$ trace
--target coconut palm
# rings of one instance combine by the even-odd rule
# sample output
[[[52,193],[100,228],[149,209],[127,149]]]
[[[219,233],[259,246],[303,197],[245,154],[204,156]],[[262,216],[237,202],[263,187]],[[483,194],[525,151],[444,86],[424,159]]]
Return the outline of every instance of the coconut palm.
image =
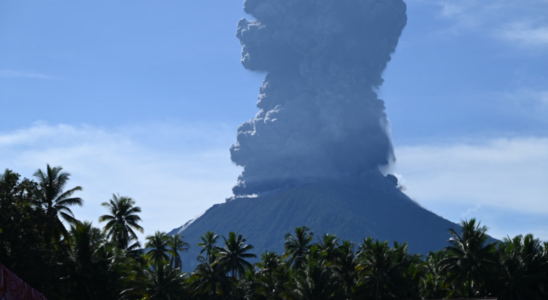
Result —
[[[107,208],[110,214],[107,214],[99,217],[99,222],[108,222],[103,228],[103,230],[107,235],[107,237],[117,244],[122,249],[133,250],[140,247],[140,246],[137,240],[138,238],[134,230],[144,233],[144,229],[139,225],[137,223],[143,220],[137,214],[141,212],[141,208],[135,205],[135,201],[129,197],[126,197],[113,194],[112,199],[108,202],[103,202],[101,205]],[[137,242],[130,246],[129,243],[134,240]]]
[[[199,257],[205,250],[207,258],[212,264],[215,258],[212,254],[212,253],[216,243],[219,236],[217,235],[212,231],[208,231],[205,235],[199,238],[203,241],[199,243],[198,242],[198,246],[202,248],[199,253]]]
[[[108,249],[112,252],[109,254],[110,260],[118,261],[118,269],[117,273],[122,275],[120,276],[121,284],[119,285],[122,289],[118,294],[118,300],[125,300],[142,299],[144,295],[147,295],[147,291],[151,284],[151,279],[149,275],[146,271],[152,268],[148,262],[145,255],[141,253],[137,256],[133,255],[129,252],[115,247],[111,247]]]
[[[69,259],[73,265],[71,269],[73,272],[72,276],[79,288],[77,290],[83,293],[75,296],[80,297],[84,297],[92,299],[96,298],[95,292],[98,287],[94,286],[93,275],[97,273],[98,264],[95,254],[103,244],[104,238],[99,229],[93,228],[91,222],[85,222],[72,225],[70,231],[70,242]]]
[[[449,273],[449,279],[454,282],[457,286],[461,286],[466,282],[467,297],[473,297],[472,286],[473,281],[479,282],[481,279],[486,277],[489,270],[495,265],[494,258],[494,254],[496,243],[487,243],[489,238],[486,233],[488,229],[486,226],[481,226],[481,222],[478,222],[473,218],[468,221],[464,220],[460,223],[462,230],[461,236],[453,229],[448,229],[451,236],[449,241],[451,246],[446,247],[447,257],[440,262],[443,265],[442,272]]]
[[[62,171],[62,167],[52,167],[48,164],[45,172],[39,169],[34,174],[40,187],[39,194],[40,201],[44,208],[47,214],[55,224],[55,231],[59,232],[66,237],[68,233],[66,229],[59,218],[59,217],[71,224],[75,224],[78,223],[69,207],[74,205],[83,206],[83,200],[78,197],[72,197],[73,194],[78,191],[82,191],[82,187],[78,186],[65,191],[66,186],[70,178],[70,174]]]
[[[181,299],[181,296],[184,292],[184,278],[185,274],[180,272],[180,269],[170,267],[172,266],[165,261],[159,261],[152,266],[153,267],[145,269],[145,275],[148,280],[148,284],[146,290],[146,295],[148,299],[155,300],[170,300]]]
[[[150,263],[156,264],[160,262],[168,262],[170,259],[168,253],[170,253],[169,246],[170,239],[165,232],[156,231],[154,235],[145,237],[149,241],[145,244],[145,248],[149,249],[146,255]]]
[[[256,257],[256,255],[251,253],[245,253],[255,248],[250,244],[245,245],[246,239],[242,235],[235,232],[230,232],[228,238],[222,237],[225,243],[224,247],[215,247],[219,251],[216,255],[216,263],[221,264],[227,272],[231,272],[233,279],[237,275],[241,275],[245,274],[245,270],[253,268],[253,265],[246,260],[247,259]]]
[[[276,269],[282,265],[282,261],[280,256],[274,252],[265,251],[265,252],[260,255],[261,259],[262,260],[254,265],[258,268],[257,274],[258,276],[265,275],[272,277],[273,274]]]
[[[4,173],[0,174],[0,199],[4,200],[9,199],[11,200],[13,195],[17,192],[16,188],[19,181],[20,176],[7,168]],[[13,204],[11,203],[0,203],[0,209],[4,205]]]
[[[332,265],[337,259],[341,254],[338,248],[339,247],[338,238],[334,235],[326,233],[322,237],[319,241],[318,246],[320,256],[324,260],[326,265]]]
[[[355,273],[356,262],[354,250],[354,243],[350,241],[343,241],[342,245],[341,245],[336,249],[340,253],[336,257],[335,263],[332,267],[334,278],[339,285],[343,289],[346,299],[350,299],[352,294],[352,289],[355,284],[356,278],[356,271]]]
[[[195,296],[202,295],[208,297],[205,299],[215,299],[224,298],[228,291],[230,283],[226,275],[226,273],[221,266],[217,264],[213,264],[207,259],[201,256],[198,257],[199,264],[191,275],[190,278],[190,290]],[[212,248],[212,255],[216,254],[217,250]]]
[[[256,293],[269,299],[277,299],[284,289],[284,285],[288,280],[287,267],[286,269],[281,257],[274,252],[265,251],[265,252],[261,254],[261,261],[255,264],[257,271],[255,275],[257,284],[256,289]]]
[[[248,300],[257,299],[258,293],[258,289],[260,286],[260,282],[258,284],[256,271],[253,269],[247,269],[244,275],[239,277],[237,283],[236,294],[239,299],[243,299]]]
[[[540,240],[535,238],[530,233],[524,237],[520,234],[512,239],[506,237],[499,246],[499,273],[501,285],[501,291],[498,299],[510,300],[533,299],[545,299],[545,295],[542,295],[541,287],[543,283],[548,282],[548,258],[543,251]]]
[[[429,299],[439,299],[446,298],[451,292],[446,285],[445,279],[446,277],[442,274],[441,269],[442,267],[440,263],[445,257],[446,252],[440,250],[436,252],[430,252],[427,256],[423,265],[424,270],[424,274],[421,280],[419,287],[422,296]]]
[[[412,298],[419,298],[418,289],[420,282],[420,272],[424,263],[421,254],[409,254],[408,246],[406,242],[401,244],[395,241],[392,250],[392,263],[387,273],[386,287],[395,298],[405,299]]]
[[[184,236],[178,235],[180,234],[174,234],[176,235],[168,236],[168,241],[169,249],[171,256],[170,264],[171,264],[173,268],[177,268],[182,269],[182,261],[179,252],[188,252],[190,245],[186,242],[183,241]]]
[[[250,244],[245,245],[246,240],[242,235],[235,232],[230,232],[228,238],[222,237],[225,243],[224,247],[216,247],[217,252],[215,264],[219,264],[227,272],[231,273],[232,280],[236,280],[236,274],[241,276],[245,274],[246,269],[252,269],[254,266],[245,259],[256,258],[256,255],[251,253],[245,253],[255,248]],[[234,298],[234,284],[232,286],[232,298]]]
[[[306,256],[310,251],[311,243],[313,239],[313,234],[308,227],[304,226],[295,228],[295,237],[289,233],[285,235],[285,241],[284,245],[285,251],[284,258],[289,258],[289,264],[293,264],[295,269],[300,269],[306,261]]]
[[[392,255],[391,250],[386,241],[380,243],[377,239],[374,243],[371,237],[367,239],[364,239],[362,244],[360,244],[358,252],[358,262],[356,268],[359,273],[359,280],[361,285],[368,286],[372,286],[374,289],[375,300],[379,300],[381,297],[381,290],[384,286],[387,280],[386,275],[392,263]]]
[[[310,248],[310,255],[307,256],[307,261],[302,268],[295,272],[292,280],[288,283],[289,285],[287,294],[293,299],[304,300],[315,300],[332,299],[336,292],[337,287],[331,271],[324,263],[324,261],[316,258],[320,256],[318,246],[316,244]]]

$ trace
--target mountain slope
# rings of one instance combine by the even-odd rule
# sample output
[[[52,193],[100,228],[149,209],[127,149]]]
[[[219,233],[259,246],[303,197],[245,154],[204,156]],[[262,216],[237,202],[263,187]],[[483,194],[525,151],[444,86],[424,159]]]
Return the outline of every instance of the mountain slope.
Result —
[[[314,182],[273,194],[254,198],[239,198],[226,203],[214,205],[203,215],[193,222],[170,232],[170,234],[180,233],[191,246],[189,253],[182,253],[184,270],[196,267],[196,258],[200,249],[196,246],[200,241],[199,237],[207,231],[213,231],[217,234],[227,236],[229,231],[237,231],[247,237],[247,242],[255,246],[255,254],[259,255],[264,250],[283,252],[284,234],[293,232],[296,227],[306,225],[318,236],[327,233],[335,234],[342,239],[349,239],[357,243],[361,242],[365,236],[376,239],[403,242],[407,241],[411,252],[420,253],[441,249],[446,246],[449,236],[447,232],[449,228],[458,229],[457,225],[421,207],[401,192],[388,180],[383,178],[368,184],[350,184],[337,181]],[[221,238],[218,246],[222,246]]]

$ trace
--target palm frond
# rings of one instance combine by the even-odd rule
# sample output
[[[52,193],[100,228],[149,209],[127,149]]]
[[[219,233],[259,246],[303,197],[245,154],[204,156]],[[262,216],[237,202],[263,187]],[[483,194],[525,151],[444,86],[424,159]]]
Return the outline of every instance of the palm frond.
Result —
[[[61,205],[62,205],[75,206],[73,205],[83,206],[83,204],[84,200],[78,197],[74,198],[70,198],[59,200],[56,201],[56,204]]]
[[[113,220],[116,218],[110,215],[103,215],[101,216],[100,216],[98,220],[100,221],[98,222],[110,221],[108,220]]]
[[[57,197],[57,201],[62,200],[68,198],[73,194],[78,191],[82,191],[83,190],[82,187],[78,186],[75,187],[69,190],[62,193],[62,194]]]
[[[78,222],[78,220],[69,214],[68,214],[64,212],[60,212],[61,217],[70,224],[77,224]]]

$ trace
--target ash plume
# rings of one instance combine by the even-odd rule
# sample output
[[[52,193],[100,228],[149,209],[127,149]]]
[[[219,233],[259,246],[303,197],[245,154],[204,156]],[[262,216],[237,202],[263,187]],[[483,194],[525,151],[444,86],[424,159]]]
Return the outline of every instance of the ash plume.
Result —
[[[247,70],[268,72],[261,88],[257,106],[260,110],[255,117],[238,128],[237,143],[231,147],[231,158],[234,163],[245,168],[233,190],[235,196],[257,194],[292,186],[313,180],[355,178],[389,163],[394,158],[385,111],[384,101],[379,99],[374,90],[383,84],[382,73],[396,48],[400,35],[407,22],[406,6],[403,0],[245,0],[244,11],[257,20],[239,20],[237,36],[242,45],[242,64]]]

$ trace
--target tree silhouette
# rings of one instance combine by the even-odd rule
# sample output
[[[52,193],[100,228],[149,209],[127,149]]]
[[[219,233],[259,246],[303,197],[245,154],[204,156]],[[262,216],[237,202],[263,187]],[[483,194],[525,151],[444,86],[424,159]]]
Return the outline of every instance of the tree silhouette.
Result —
[[[194,296],[201,295],[206,296],[206,299],[218,299],[223,298],[229,289],[229,285],[231,285],[222,266],[218,264],[214,264],[207,259],[199,255],[198,260],[200,262],[190,277],[190,288]],[[212,249],[212,254],[216,253],[217,249]]]
[[[199,253],[199,257],[205,250],[207,258],[211,264],[215,259],[214,255],[212,255],[212,253],[215,248],[216,243],[219,236],[217,235],[212,231],[208,231],[205,235],[200,237],[201,241],[202,242],[198,243],[198,247],[202,247],[202,248]]]
[[[156,231],[154,235],[146,237],[147,242],[144,247],[150,250],[146,254],[146,255],[150,263],[155,264],[162,262],[169,262],[170,259],[168,253],[170,253],[169,246],[170,238],[164,232]]]
[[[489,270],[495,264],[493,255],[496,247],[496,243],[487,243],[489,238],[486,233],[488,228],[482,225],[473,218],[468,221],[464,220],[460,223],[462,230],[462,235],[460,235],[453,229],[448,229],[451,236],[449,241],[451,246],[446,247],[447,257],[441,261],[442,266],[442,271],[449,273],[450,275],[449,279],[458,285],[467,284],[467,297],[473,297],[472,286],[472,281],[486,277]]]
[[[182,261],[179,252],[187,252],[190,246],[188,243],[183,241],[184,236],[178,235],[180,234],[174,234],[176,235],[168,236],[168,240],[169,250],[171,255],[171,259],[170,262],[173,268],[177,268],[182,269]]]
[[[308,227],[304,226],[295,228],[295,236],[293,236],[289,233],[285,235],[285,240],[284,247],[285,251],[284,258],[289,258],[289,264],[294,265],[294,268],[297,269],[301,268],[306,261],[306,256],[310,251],[311,243],[313,239],[313,234]]]
[[[535,239],[531,233],[524,237],[519,235],[511,239],[507,236],[499,246],[498,250],[499,256],[499,273],[501,285],[501,292],[499,298],[503,300],[518,299],[546,299],[538,289],[544,282],[548,282],[548,258],[543,251],[541,243],[539,239]]]
[[[101,205],[107,208],[110,214],[103,215],[99,217],[99,222],[108,222],[103,228],[103,230],[107,235],[107,237],[117,244],[119,248],[124,249],[133,250],[140,247],[137,236],[134,230],[144,233],[144,229],[137,223],[143,220],[138,215],[141,211],[141,207],[135,206],[135,201],[129,197],[125,197],[113,194],[112,199],[108,202],[103,202]],[[136,241],[133,245],[129,246],[129,243],[134,240]]]
[[[329,268],[325,265],[323,260],[317,259],[320,256],[318,252],[319,250],[317,245],[315,245],[310,248],[310,255],[307,256],[306,264],[303,264],[302,268],[296,271],[292,279],[289,283],[289,289],[288,293],[292,298],[300,300],[317,300],[332,299],[335,294],[337,287]]]
[[[62,167],[52,167],[48,164],[45,172],[39,169],[34,174],[40,188],[39,192],[39,196],[41,203],[44,207],[47,215],[51,218],[55,226],[54,233],[60,233],[67,238],[68,232],[59,218],[59,217],[71,224],[76,224],[76,220],[73,213],[69,207],[74,205],[83,206],[83,200],[78,197],[72,197],[73,194],[78,191],[82,191],[82,187],[78,186],[65,191],[65,188],[70,178],[70,174],[62,171]]]
[[[251,253],[245,253],[255,248],[250,244],[245,245],[246,240],[242,235],[235,232],[230,232],[228,238],[223,237],[225,243],[224,247],[216,247],[217,252],[215,264],[221,265],[224,270],[231,273],[232,280],[236,280],[236,275],[244,275],[246,269],[252,269],[254,266],[245,259],[257,257],[256,255]],[[232,289],[232,298],[234,298],[234,287]]]

